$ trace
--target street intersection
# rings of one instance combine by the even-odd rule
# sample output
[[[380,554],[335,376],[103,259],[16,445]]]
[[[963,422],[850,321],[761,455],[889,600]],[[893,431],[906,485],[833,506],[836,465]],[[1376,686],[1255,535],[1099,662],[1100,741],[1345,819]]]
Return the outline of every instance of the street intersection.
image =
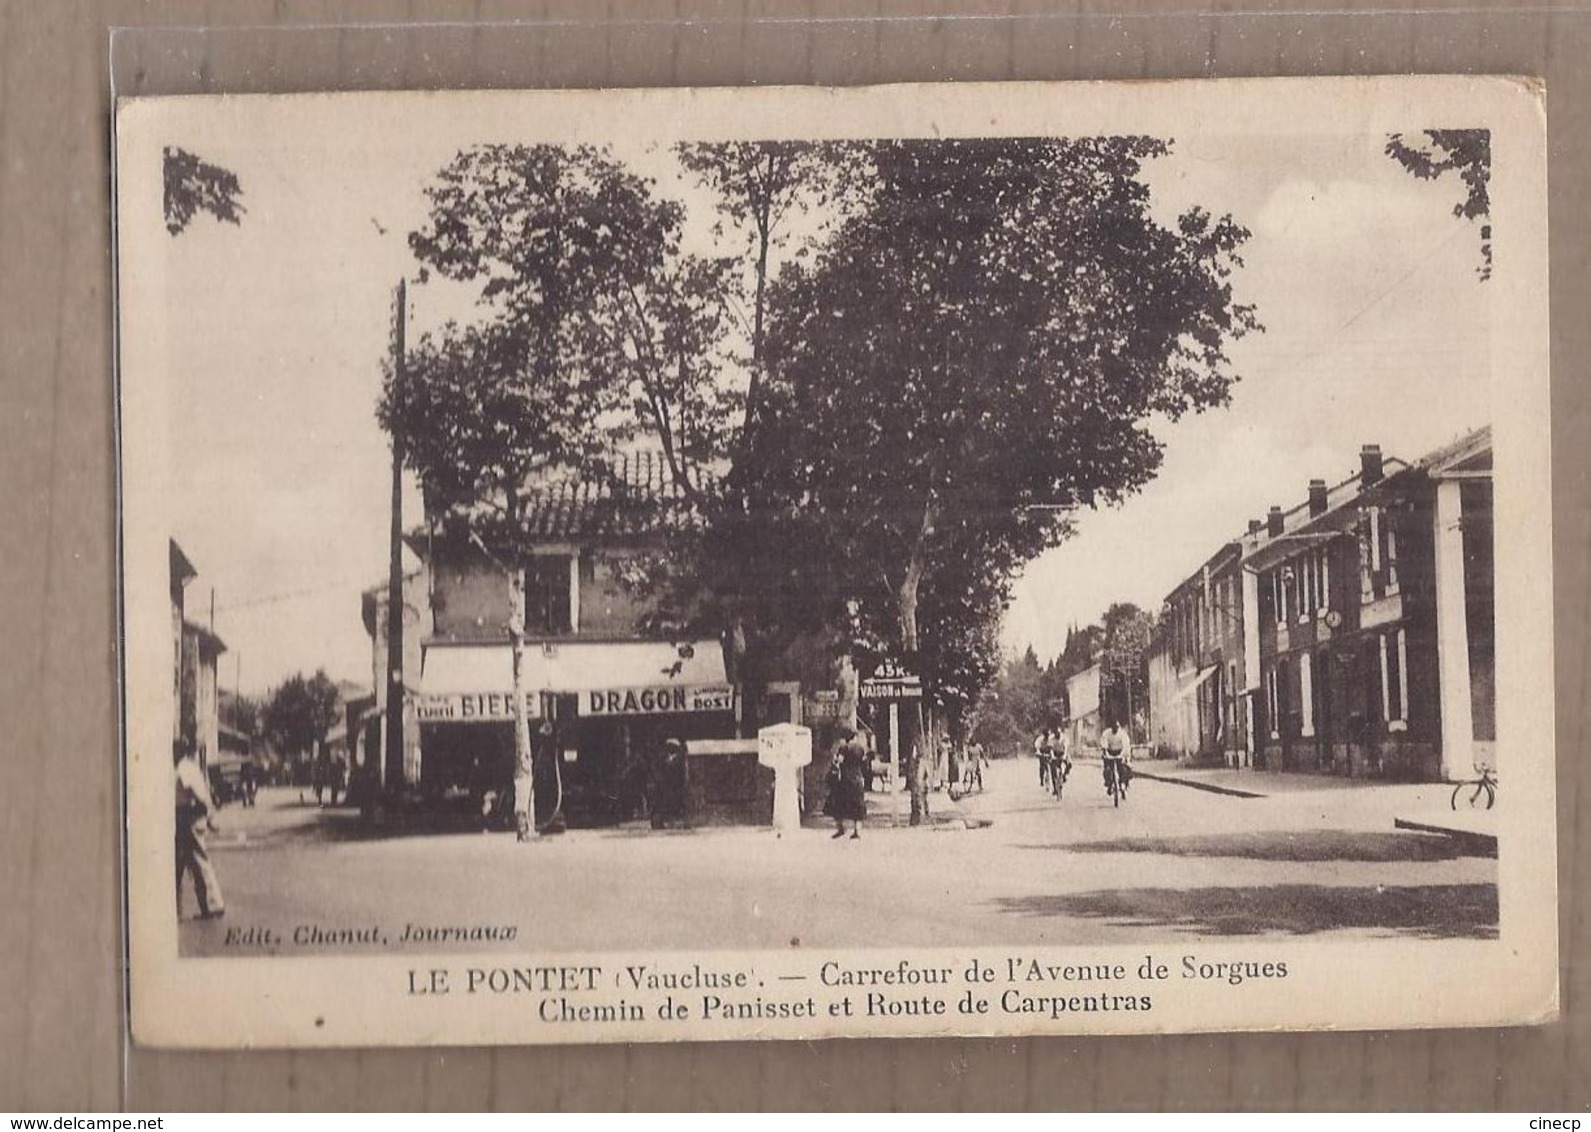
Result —
[[[181,924],[184,955],[235,955],[498,950],[535,951],[1092,945],[1213,939],[1488,939],[1497,935],[1497,860],[1466,840],[1393,828],[1394,815],[1447,810],[1446,787],[1318,783],[1250,799],[1139,776],[1119,810],[1105,797],[1097,764],[1079,762],[1061,801],[1041,791],[1033,761],[995,761],[983,791],[952,805],[934,795],[939,821],[920,828],[891,825],[889,799],[876,795],[861,840],[833,840],[818,822],[780,840],[766,828],[724,827],[660,832],[638,826],[577,831],[520,845],[511,834],[366,827],[355,811],[317,808],[289,789],[266,790],[255,810],[223,809],[212,846],[228,902],[224,919]]]

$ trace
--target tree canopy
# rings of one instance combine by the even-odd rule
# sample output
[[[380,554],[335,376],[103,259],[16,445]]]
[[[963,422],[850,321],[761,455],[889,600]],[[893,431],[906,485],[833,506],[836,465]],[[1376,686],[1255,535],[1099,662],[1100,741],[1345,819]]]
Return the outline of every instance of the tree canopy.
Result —
[[[1165,152],[1165,143],[1142,137],[1069,141],[1031,140],[878,143],[868,207],[845,222],[810,264],[791,264],[775,287],[768,341],[769,394],[781,427],[758,446],[756,465],[762,486],[842,570],[852,588],[904,649],[917,650],[916,600],[951,578],[957,592],[934,596],[941,605],[987,592],[1002,600],[1015,569],[1068,533],[1068,514],[1080,508],[1119,500],[1149,481],[1158,467],[1161,448],[1146,425],[1153,414],[1169,417],[1225,403],[1231,382],[1224,346],[1257,326],[1252,309],[1233,302],[1229,278],[1246,231],[1195,209],[1169,228],[1152,218],[1140,163]]]
[[[447,444],[415,443],[408,457],[422,479],[454,493],[513,495],[527,470],[575,462],[643,427],[660,442],[676,483],[693,496],[703,491],[709,464],[726,446],[741,403],[737,391],[724,381],[728,261],[682,252],[683,206],[658,196],[651,183],[595,147],[485,145],[461,151],[428,188],[429,222],[409,237],[412,250],[425,269],[479,285],[484,318],[471,328],[452,327],[420,344],[404,393],[413,406],[397,406],[389,382],[382,408],[384,425],[408,423],[413,440],[428,428],[449,438]]]
[[[1225,404],[1232,381],[1227,344],[1259,327],[1253,308],[1234,299],[1231,281],[1247,231],[1198,207],[1167,221],[1153,211],[1142,166],[1168,152],[1168,142],[1140,136],[1075,139],[903,140],[820,145],[766,141],[678,147],[680,165],[714,194],[718,227],[742,230],[750,266],[685,251],[685,209],[602,149],[487,145],[460,152],[427,190],[431,217],[410,243],[424,268],[480,285],[482,321],[423,340],[411,356],[404,400],[384,399],[383,423],[409,432],[409,459],[429,488],[445,497],[507,496],[535,469],[579,461],[641,432],[658,443],[702,523],[679,533],[672,566],[642,582],[775,651],[814,636],[911,658],[951,714],[968,712],[1000,667],[996,630],[1020,567],[1070,534],[1077,511],[1120,501],[1153,479],[1162,454],[1151,423]],[[748,277],[753,281],[752,324],[737,334],[733,311]],[[783,239],[795,244],[775,270],[769,257]]]
[[[338,690],[323,670],[317,670],[312,677],[296,674],[286,680],[272,692],[264,713],[265,736],[277,750],[301,755],[310,753],[316,743],[323,743],[336,721],[339,702]]]

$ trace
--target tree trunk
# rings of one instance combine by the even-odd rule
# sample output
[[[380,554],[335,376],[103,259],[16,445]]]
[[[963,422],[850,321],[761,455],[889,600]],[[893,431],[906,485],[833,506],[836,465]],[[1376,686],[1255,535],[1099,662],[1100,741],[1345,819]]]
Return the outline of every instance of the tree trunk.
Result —
[[[918,666],[919,637],[917,619],[918,597],[921,581],[926,569],[928,540],[932,536],[937,515],[937,492],[930,488],[919,529],[898,594],[901,642],[904,661]],[[918,826],[929,817],[929,801],[922,747],[926,733],[923,703],[919,698],[902,717],[901,747],[904,757],[903,765],[910,791],[910,825]]]
[[[513,709],[515,744],[514,806],[517,839],[521,842],[530,842],[534,824],[534,796],[533,763],[522,673],[524,653],[525,607],[526,598],[522,571],[510,571],[510,614],[509,629],[512,647]]]

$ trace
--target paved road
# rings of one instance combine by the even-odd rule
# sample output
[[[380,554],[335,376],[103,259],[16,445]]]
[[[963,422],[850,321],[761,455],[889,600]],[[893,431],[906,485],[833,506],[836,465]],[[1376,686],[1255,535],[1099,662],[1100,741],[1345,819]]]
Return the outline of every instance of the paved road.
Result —
[[[239,942],[251,928],[271,932],[281,953],[452,949],[433,940],[404,943],[406,930],[512,925],[513,941],[460,944],[457,949],[543,950],[822,947],[905,945],[1138,943],[1198,937],[1492,938],[1497,925],[1496,862],[1443,837],[1392,830],[1392,812],[1445,801],[1423,787],[1360,788],[1245,800],[1139,778],[1125,807],[1114,809],[1102,790],[1097,764],[1080,763],[1061,803],[1039,792],[1031,760],[992,766],[986,793],[961,803],[966,813],[993,819],[985,829],[866,828],[860,840],[831,840],[827,829],[813,828],[781,841],[763,829],[579,831],[521,846],[510,835],[470,833],[370,837],[354,814],[300,805],[294,792],[266,792],[255,811],[224,810],[216,859],[229,904],[225,920],[183,923],[182,944],[187,954],[259,954],[260,948]],[[312,932],[367,931],[373,942],[348,945],[305,944]]]

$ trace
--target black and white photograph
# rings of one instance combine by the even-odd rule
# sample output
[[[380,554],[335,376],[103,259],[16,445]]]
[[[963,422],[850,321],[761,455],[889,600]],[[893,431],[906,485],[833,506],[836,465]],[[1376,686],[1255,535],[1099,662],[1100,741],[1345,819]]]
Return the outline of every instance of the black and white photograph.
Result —
[[[173,1046],[684,1040],[1500,1024],[1549,1020],[1557,1006],[1544,135],[1540,88],[1509,78],[1124,83],[124,99],[116,129],[124,727],[134,1037]],[[1472,969],[1506,961],[1516,975],[1476,994]]]

